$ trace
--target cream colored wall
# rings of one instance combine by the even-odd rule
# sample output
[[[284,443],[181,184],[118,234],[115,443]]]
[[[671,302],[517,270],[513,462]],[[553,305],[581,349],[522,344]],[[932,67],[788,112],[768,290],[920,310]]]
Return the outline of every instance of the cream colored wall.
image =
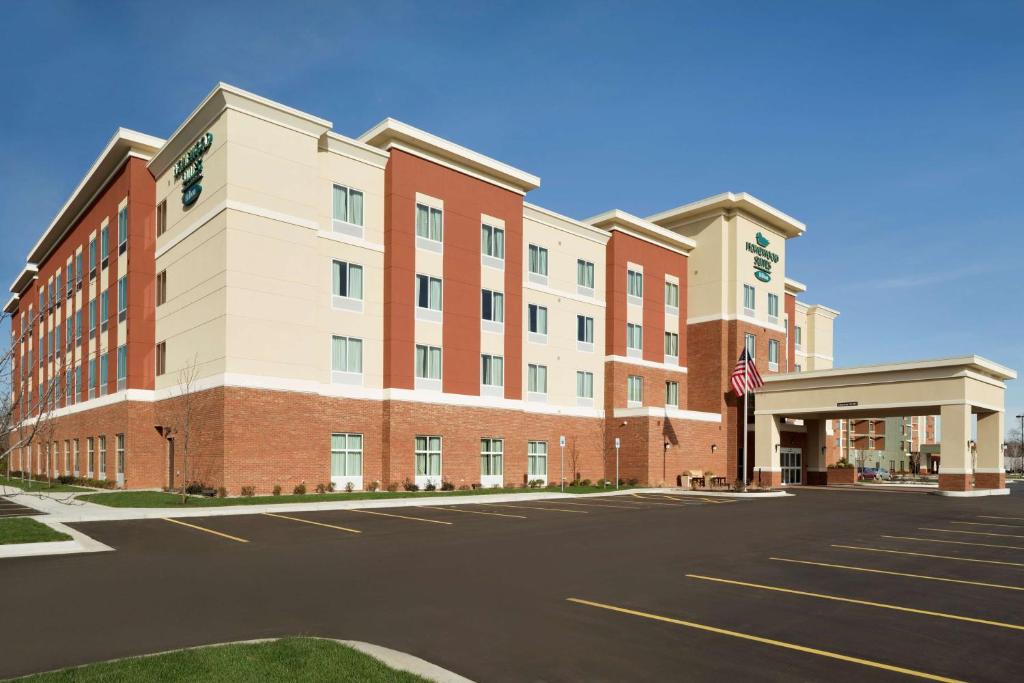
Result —
[[[724,218],[718,214],[671,228],[672,230],[697,241],[697,248],[691,251],[687,261],[689,269],[686,292],[687,302],[687,314],[689,319],[700,319],[720,316],[727,307],[727,281],[729,273],[729,262],[724,245],[726,239]]]
[[[736,289],[731,298],[727,315],[746,315],[743,305],[743,284],[752,285],[755,289],[755,319],[766,324],[781,326],[784,313],[785,285],[785,255],[786,239],[782,234],[751,219],[744,214],[738,213],[729,220],[734,229],[729,233],[734,240],[730,252],[730,270],[733,274],[732,282]],[[770,241],[766,249],[779,255],[779,261],[772,264],[769,282],[765,283],[756,278],[754,264],[755,255],[745,249],[748,242],[756,245],[756,236],[759,232]],[[779,314],[775,320],[771,320],[768,315],[768,293],[777,295],[779,303]]]
[[[833,344],[833,330],[834,322],[833,315],[822,310],[818,306],[809,305],[798,301],[796,307],[796,314],[795,325],[801,327],[803,332],[803,346],[795,350],[796,362],[800,364],[803,371],[819,370],[832,368],[834,363]]]
[[[594,408],[603,406],[603,387],[605,308],[605,252],[606,236],[527,208],[524,213],[523,234],[523,360],[522,375],[523,397],[527,396],[529,363],[546,365],[548,369],[548,404],[577,407],[576,386],[576,371],[586,371],[594,374]],[[548,249],[548,283],[546,287],[530,283],[528,277],[527,245],[533,243]],[[548,308],[548,335],[546,344],[528,342],[527,307],[531,302]],[[577,261],[581,258],[593,262],[595,267],[594,297],[590,299],[577,294]],[[592,352],[578,351],[576,335],[577,315],[586,315],[594,318],[594,347]]]

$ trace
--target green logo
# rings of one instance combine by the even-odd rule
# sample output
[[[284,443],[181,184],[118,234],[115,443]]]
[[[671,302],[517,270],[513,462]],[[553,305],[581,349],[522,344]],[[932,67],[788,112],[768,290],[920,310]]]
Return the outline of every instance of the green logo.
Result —
[[[758,232],[755,237],[756,244],[751,242],[746,242],[746,251],[754,254],[754,277],[760,281],[767,283],[771,281],[771,273],[773,265],[778,263],[780,257],[774,252],[770,251],[766,248],[770,242],[761,232]]]
[[[174,164],[174,178],[182,180],[182,198],[183,206],[187,207],[196,202],[203,188],[199,182],[203,177],[203,157],[212,145],[213,137],[212,132],[207,132]]]
[[[769,244],[769,240],[763,236],[761,232],[756,233],[756,240],[758,245],[762,247],[767,247]]]

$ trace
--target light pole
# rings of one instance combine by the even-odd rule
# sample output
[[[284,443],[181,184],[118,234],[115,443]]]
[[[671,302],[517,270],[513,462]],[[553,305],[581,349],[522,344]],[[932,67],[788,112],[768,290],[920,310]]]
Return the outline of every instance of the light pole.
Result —
[[[1017,454],[1021,461],[1020,468],[1021,472],[1024,472],[1024,414],[1016,415],[1017,419],[1021,420],[1021,436],[1019,449]]]
[[[615,487],[617,491],[619,488],[619,466],[620,458],[619,460],[620,447],[621,443],[619,437],[616,437],[615,440],[616,460],[615,477]]]

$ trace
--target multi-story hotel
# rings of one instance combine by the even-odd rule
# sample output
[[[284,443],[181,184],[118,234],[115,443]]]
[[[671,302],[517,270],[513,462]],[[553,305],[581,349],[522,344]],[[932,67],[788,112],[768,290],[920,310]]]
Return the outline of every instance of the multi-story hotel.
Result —
[[[744,346],[751,351],[762,375],[831,367],[834,310],[798,301],[806,287],[787,277],[787,241],[805,233],[804,224],[746,193],[724,193],[642,218],[607,206],[591,218],[572,219],[526,201],[540,178],[390,118],[354,139],[332,131],[330,122],[221,83],[166,141],[120,129],[31,251],[4,310],[12,315],[16,388],[28,387],[31,409],[52,410],[47,436],[14,453],[11,468],[110,479],[127,488],[158,487],[196,480],[237,494],[244,485],[265,493],[275,486],[404,482],[485,486],[601,476],[671,484],[691,469],[738,479],[746,426],[728,379]],[[824,475],[805,471],[802,425],[788,421],[782,433],[782,480],[796,483]]]
[[[832,425],[833,437],[829,445],[831,461],[843,459],[859,467],[881,467],[894,472],[905,472],[914,470],[919,466],[928,471],[931,466],[927,460],[921,461],[921,446],[935,444],[935,416],[914,416],[909,417],[869,418],[835,420]]]

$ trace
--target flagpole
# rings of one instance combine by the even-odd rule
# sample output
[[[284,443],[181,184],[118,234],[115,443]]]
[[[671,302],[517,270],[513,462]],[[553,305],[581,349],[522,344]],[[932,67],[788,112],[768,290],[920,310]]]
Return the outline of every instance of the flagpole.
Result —
[[[748,375],[749,359],[745,348],[743,354],[745,359],[744,364],[744,392],[743,397],[744,401],[743,422],[743,451],[741,481],[742,480],[741,491],[746,491],[747,482],[746,481],[748,449],[748,405],[749,383]]]

